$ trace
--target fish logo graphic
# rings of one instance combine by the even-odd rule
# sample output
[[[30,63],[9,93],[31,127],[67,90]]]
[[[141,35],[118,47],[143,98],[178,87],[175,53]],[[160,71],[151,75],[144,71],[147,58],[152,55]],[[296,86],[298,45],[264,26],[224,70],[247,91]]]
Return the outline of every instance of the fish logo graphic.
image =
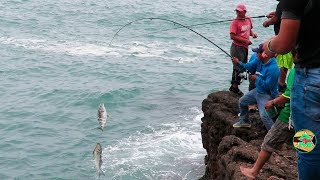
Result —
[[[312,131],[305,129],[303,129],[297,132],[296,133],[293,138],[293,142],[294,148],[298,151],[302,153],[306,153],[310,152],[315,148],[317,141],[316,137]]]

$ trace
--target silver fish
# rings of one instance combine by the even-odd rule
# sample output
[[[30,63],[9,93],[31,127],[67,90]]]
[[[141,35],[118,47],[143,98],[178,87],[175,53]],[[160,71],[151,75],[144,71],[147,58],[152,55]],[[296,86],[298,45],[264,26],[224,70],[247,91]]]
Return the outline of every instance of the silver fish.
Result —
[[[106,124],[106,120],[108,116],[105,108],[104,103],[101,103],[99,106],[98,110],[98,114],[97,117],[98,115],[98,120],[100,127],[100,128],[103,132],[103,130]]]
[[[101,174],[105,175],[103,171],[101,170],[101,166],[103,162],[102,161],[101,157],[102,153],[102,149],[100,143],[97,143],[95,149],[93,151],[93,155],[95,166],[98,172],[98,176],[100,179]]]

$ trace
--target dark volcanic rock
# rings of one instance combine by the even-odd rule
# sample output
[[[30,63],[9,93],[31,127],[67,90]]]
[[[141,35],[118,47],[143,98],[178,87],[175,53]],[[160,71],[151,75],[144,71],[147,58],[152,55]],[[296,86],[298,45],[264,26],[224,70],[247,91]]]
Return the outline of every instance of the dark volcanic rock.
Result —
[[[251,128],[233,128],[231,124],[237,122],[239,110],[238,105],[239,96],[233,93],[223,91],[209,94],[202,104],[202,110],[205,116],[202,118],[201,131],[203,147],[208,152],[205,158],[206,170],[205,174],[201,179],[205,180],[222,179],[247,179],[242,174],[238,166],[243,165],[252,167],[259,153],[261,144],[265,135],[267,132],[260,119],[258,113],[250,114]],[[295,151],[290,143],[283,145],[281,151],[273,153],[269,161],[264,166],[259,175],[258,179],[297,179],[296,155]]]

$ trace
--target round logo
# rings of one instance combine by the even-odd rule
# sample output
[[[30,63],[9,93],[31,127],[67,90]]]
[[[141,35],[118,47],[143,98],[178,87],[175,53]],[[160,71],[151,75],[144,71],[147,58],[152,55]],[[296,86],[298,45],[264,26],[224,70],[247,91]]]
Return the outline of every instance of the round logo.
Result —
[[[302,153],[306,153],[310,152],[315,148],[317,141],[315,136],[313,132],[309,130],[305,129],[299,130],[301,131],[296,132],[293,138],[293,142],[294,148],[298,151]]]

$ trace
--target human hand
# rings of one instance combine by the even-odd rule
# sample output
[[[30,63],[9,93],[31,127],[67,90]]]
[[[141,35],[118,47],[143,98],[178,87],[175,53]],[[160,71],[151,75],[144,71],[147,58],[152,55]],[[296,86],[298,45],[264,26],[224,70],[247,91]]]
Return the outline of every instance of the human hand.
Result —
[[[246,40],[245,43],[247,45],[251,45],[253,43],[249,40]]]
[[[250,73],[249,78],[251,81],[255,81],[257,77],[257,75],[251,74]]]
[[[272,12],[270,12],[267,16],[267,18],[273,18],[271,17],[275,16],[276,12],[274,11]]]
[[[255,38],[257,38],[258,37],[256,33],[252,33],[252,37]]]
[[[272,109],[274,107],[273,104],[273,100],[269,100],[271,101],[267,101],[267,103],[265,105],[265,109]]]
[[[231,59],[234,64],[239,64],[240,62],[237,57],[232,57]]]
[[[267,20],[263,22],[263,26],[265,27],[269,27],[269,25],[268,20]]]

